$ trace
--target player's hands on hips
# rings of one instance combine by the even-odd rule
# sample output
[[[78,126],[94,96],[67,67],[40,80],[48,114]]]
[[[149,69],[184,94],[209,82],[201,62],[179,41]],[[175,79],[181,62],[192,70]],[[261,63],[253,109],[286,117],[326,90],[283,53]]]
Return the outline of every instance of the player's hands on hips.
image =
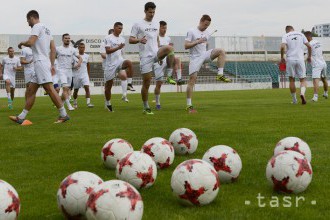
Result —
[[[140,43],[145,44],[147,43],[147,40],[145,35],[144,37],[139,40]]]

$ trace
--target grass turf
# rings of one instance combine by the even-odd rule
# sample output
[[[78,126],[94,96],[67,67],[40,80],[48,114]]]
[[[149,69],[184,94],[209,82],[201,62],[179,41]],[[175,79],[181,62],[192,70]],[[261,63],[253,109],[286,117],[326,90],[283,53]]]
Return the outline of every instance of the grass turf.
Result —
[[[203,92],[194,93],[193,101],[198,113],[190,115],[185,112],[185,93],[162,94],[162,111],[156,111],[154,116],[143,115],[139,94],[129,95],[130,103],[121,102],[119,94],[113,96],[114,113],[107,112],[103,107],[103,96],[93,96],[92,101],[96,107],[89,110],[85,104],[85,99],[80,95],[78,111],[70,112],[71,120],[63,124],[53,124],[57,116],[57,111],[53,107],[48,97],[38,97],[35,105],[28,117],[34,124],[28,127],[19,126],[9,121],[8,116],[19,113],[23,105],[23,98],[15,99],[13,111],[6,108],[6,99],[0,99],[0,178],[12,184],[18,192],[21,200],[21,208],[20,219],[64,219],[57,207],[56,195],[60,182],[70,173],[83,170],[93,172],[105,180],[115,179],[115,171],[104,169],[100,156],[102,145],[112,138],[124,138],[132,144],[135,150],[139,150],[145,141],[150,138],[159,136],[168,139],[172,131],[180,127],[187,127],[195,132],[199,140],[198,150],[192,155],[175,157],[174,164],[168,169],[159,171],[155,184],[149,189],[140,190],[144,203],[144,219],[283,219],[310,218],[327,219],[330,215],[328,197],[330,185],[329,146],[330,135],[329,126],[329,100],[320,99],[317,103],[309,102],[306,106],[290,104],[290,95],[287,89],[271,90]],[[223,144],[236,148],[242,160],[243,168],[237,183],[231,184],[223,184],[216,199],[209,205],[202,207],[182,207],[171,193],[170,182],[172,172],[178,163],[191,158],[201,158],[208,148],[219,144]],[[271,157],[277,141],[288,136],[296,136],[303,139],[310,145],[312,152],[313,179],[307,191],[298,195],[289,195],[292,203],[290,208],[283,207],[283,195],[273,192],[265,177],[266,164]],[[258,207],[258,193],[265,197],[262,201],[267,207]],[[300,200],[296,208],[296,199],[299,195],[306,201]],[[279,207],[270,207],[275,204],[275,196],[279,201]],[[250,201],[251,205],[245,205],[246,200]],[[311,92],[307,95],[311,99]],[[316,201],[315,206],[310,203]]]

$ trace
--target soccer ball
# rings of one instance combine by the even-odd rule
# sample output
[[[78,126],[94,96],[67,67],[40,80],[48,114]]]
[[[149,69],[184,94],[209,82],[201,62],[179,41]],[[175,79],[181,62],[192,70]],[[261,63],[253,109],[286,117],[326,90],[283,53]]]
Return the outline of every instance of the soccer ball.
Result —
[[[20,200],[18,194],[14,188],[8,183],[0,179],[0,220],[16,220],[18,217],[20,210]]]
[[[117,178],[128,182],[137,188],[147,188],[153,185],[154,181],[156,180],[157,172],[157,168],[155,163],[149,155],[145,153],[137,151],[135,151],[125,155],[118,163],[116,169],[116,176]]]
[[[278,142],[274,150],[274,155],[275,155],[284,150],[291,150],[300,153],[307,158],[310,163],[312,158],[311,153],[311,151],[307,143],[305,142],[301,139],[297,137],[286,137]]]
[[[175,150],[175,153],[180,155],[187,154],[191,154],[195,152],[197,148],[198,144],[198,140],[194,132],[189,129],[185,128],[180,128],[176,130],[170,135],[170,136],[169,140],[173,146]]]
[[[83,219],[85,215],[86,207],[86,203],[89,195],[95,187],[103,182],[101,178],[94,174],[89,172],[84,171],[80,171],[72,174],[66,177],[61,183],[57,193],[57,203],[59,208],[67,219]]]
[[[218,175],[215,169],[211,165],[206,162],[202,160],[196,159],[192,159],[183,162],[177,166],[172,175],[171,180],[171,186],[173,193],[182,203],[190,205],[204,205],[208,204],[214,200],[218,194],[220,183]]]
[[[141,150],[143,152],[149,155],[155,162],[158,168],[162,169],[165,168],[169,167],[173,162],[174,158],[174,149],[170,142],[163,138],[157,137],[149,139],[147,142],[145,142]]]
[[[212,165],[218,173],[220,180],[221,183],[227,183],[235,181],[238,177],[242,168],[242,164],[241,159],[237,152],[235,150],[228,146],[222,145],[218,145],[211,148],[204,154],[203,159],[205,161]]]
[[[106,168],[115,169],[118,161],[122,157],[126,154],[134,151],[132,145],[125,140],[123,139],[116,138],[109,141],[103,146],[101,153],[101,157]]]
[[[310,183],[312,179],[312,168],[309,162],[306,157],[299,153],[294,151],[283,151],[278,154],[272,157],[269,161],[267,165],[266,172],[266,177],[269,182],[273,187],[275,191],[287,193],[298,193],[302,192],[307,188]]]
[[[107,181],[94,188],[94,191],[90,194],[88,199],[87,204],[86,216],[88,220],[96,220],[121,219],[138,220],[142,219],[143,211],[143,202],[141,197],[138,191],[130,184],[126,182],[119,180],[110,180],[112,181]]]

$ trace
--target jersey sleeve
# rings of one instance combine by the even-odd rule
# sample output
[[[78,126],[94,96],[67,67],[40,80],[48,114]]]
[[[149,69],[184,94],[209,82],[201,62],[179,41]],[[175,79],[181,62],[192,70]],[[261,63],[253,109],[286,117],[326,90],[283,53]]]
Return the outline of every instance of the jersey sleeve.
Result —
[[[106,53],[105,46],[105,45],[104,41],[103,41],[100,46],[100,54],[105,53]]]
[[[21,63],[19,58],[17,56],[17,66],[20,67],[21,67]]]
[[[305,35],[303,35],[303,42],[304,44],[308,43],[308,41]]]
[[[193,34],[191,30],[190,29],[187,33],[185,40],[191,42],[193,39]]]
[[[23,58],[25,57],[25,53],[24,48],[22,51],[21,49],[20,57]]]
[[[111,47],[112,46],[111,43],[111,39],[108,37],[107,36],[104,40],[104,47]]]
[[[282,38],[282,39],[281,43],[286,44],[287,44],[286,36],[284,35]]]
[[[37,25],[34,25],[31,31],[31,35],[36,36],[38,36],[38,38],[41,32],[41,26]]]
[[[139,28],[138,23],[135,23],[132,28],[131,31],[130,37],[131,36],[137,38],[138,38],[139,30]]]

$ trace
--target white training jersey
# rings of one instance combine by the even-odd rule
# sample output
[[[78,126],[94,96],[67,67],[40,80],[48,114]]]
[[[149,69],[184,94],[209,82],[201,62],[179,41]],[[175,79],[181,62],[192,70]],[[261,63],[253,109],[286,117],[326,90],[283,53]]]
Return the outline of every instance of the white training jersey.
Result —
[[[125,43],[125,39],[122,37],[121,36],[117,37],[115,35],[111,34],[111,35],[106,36],[104,41],[105,45],[105,48],[109,47],[112,48],[118,47],[120,44],[124,44]],[[112,64],[114,64],[118,62],[119,60],[123,60],[122,53],[122,49],[120,49],[110,54],[107,54],[106,57],[106,67],[108,67]]]
[[[78,69],[73,68],[73,72],[74,76],[81,75],[86,75],[84,74],[88,75],[87,64],[88,62],[89,64],[89,55],[85,53],[84,54],[79,56],[82,58],[82,62],[80,68]],[[76,57],[74,57],[74,65],[75,67],[78,63],[79,59]]]
[[[312,57],[311,55],[312,61],[312,66],[315,67],[321,67],[325,65],[326,63],[323,56],[323,52],[321,43],[313,39],[313,40],[309,42],[311,46],[312,50]]]
[[[53,38],[50,31],[45,25],[41,23],[37,23],[32,27],[31,34],[33,36],[37,36],[38,38],[34,45],[32,46],[31,47],[33,55],[33,59],[35,63],[35,61],[44,60],[49,60],[50,48],[50,43]]]
[[[15,76],[16,74],[16,70],[15,72],[14,67],[16,68],[21,66],[20,60],[19,58],[15,56],[12,58],[11,58],[8,56],[7,56],[3,58],[1,63],[3,67],[3,74],[5,74],[9,76]]]
[[[286,59],[290,61],[304,60],[304,44],[309,42],[307,40],[307,39],[302,33],[295,31],[291,31],[293,32],[286,33],[282,38],[282,43],[287,44]]]
[[[24,47],[21,52],[20,57],[22,58],[26,58],[24,59],[28,62],[31,62],[33,60],[33,56],[32,49],[28,47]],[[24,68],[24,73],[26,74],[33,73],[34,71],[34,64],[32,63],[27,64],[22,65]]]
[[[209,32],[207,30],[203,31],[201,31],[197,28],[191,28],[187,33],[185,40],[191,42],[195,41],[201,38],[205,38],[207,40],[205,41],[209,40],[210,36]],[[207,42],[203,42],[205,43],[198,44],[195,46],[189,49],[190,54],[190,58],[193,58],[201,56],[205,51],[206,53],[207,43]]]
[[[159,38],[159,45],[160,47],[169,45],[171,42],[171,38],[167,36],[161,37],[160,35]]]
[[[100,54],[105,54],[106,53],[105,44],[103,40],[100,46]],[[105,67],[106,59],[103,59],[102,57],[102,66],[103,70]]]
[[[159,30],[159,23],[153,21],[149,22],[144,20],[141,20],[133,25],[130,36],[140,39],[144,37],[145,36],[147,40],[146,44],[139,43],[139,52],[140,58],[145,57],[152,57],[156,55],[157,55],[158,49],[158,41],[157,41]]]
[[[76,57],[79,55],[76,49],[71,46],[66,47],[62,46],[58,46],[57,48],[56,46],[56,52],[57,56],[56,56],[58,64],[57,68],[60,69],[71,69],[74,61],[74,57]]]

